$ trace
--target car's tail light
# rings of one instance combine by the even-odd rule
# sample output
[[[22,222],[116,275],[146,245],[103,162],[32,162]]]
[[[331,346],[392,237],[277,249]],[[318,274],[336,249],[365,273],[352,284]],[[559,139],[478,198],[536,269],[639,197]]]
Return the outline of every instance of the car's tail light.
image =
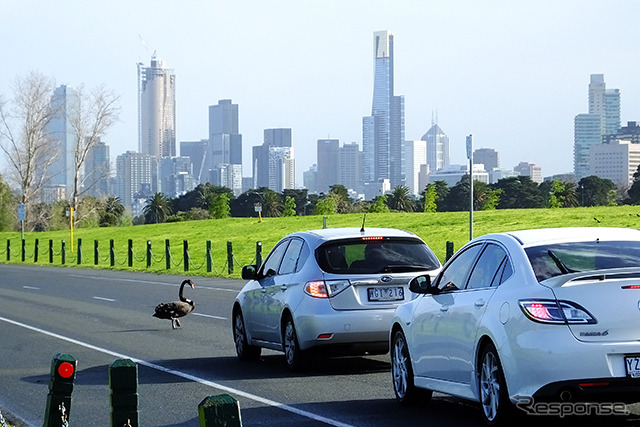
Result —
[[[311,281],[306,283],[305,288],[306,293],[313,297],[320,298],[326,298],[335,296],[342,292],[345,289],[350,286],[350,282],[347,280],[331,280],[327,281]]]
[[[597,322],[593,316],[585,309],[577,304],[566,301],[540,300],[522,300],[518,303],[526,316],[535,321],[545,323],[549,323],[562,324],[566,323],[581,324],[593,324]]]

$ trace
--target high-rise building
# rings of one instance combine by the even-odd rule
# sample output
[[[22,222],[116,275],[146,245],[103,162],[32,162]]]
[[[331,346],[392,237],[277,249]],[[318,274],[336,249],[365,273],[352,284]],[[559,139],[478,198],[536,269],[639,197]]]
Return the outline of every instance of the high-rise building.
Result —
[[[161,178],[160,183],[160,192],[169,197],[177,197],[183,194],[187,191],[193,190],[196,186],[192,171],[193,167],[191,160],[187,155],[180,157],[165,157],[161,158],[158,164],[158,174]]]
[[[142,63],[138,63],[138,82],[139,150],[140,154],[153,156],[157,160],[162,157],[171,157],[176,156],[176,114],[175,91],[175,75],[172,69],[166,68],[165,63],[153,55],[149,67],[145,67]]]
[[[640,164],[640,145],[627,140],[615,140],[610,143],[591,146],[590,153],[590,171],[589,175],[594,175],[604,179],[609,179],[621,188],[629,188],[634,179],[633,176]]]
[[[541,171],[541,167],[535,164],[526,162],[521,162],[516,166],[514,167],[514,171],[521,176],[529,176],[533,182],[538,183],[538,184],[543,182],[542,174]]]
[[[282,193],[284,189],[295,189],[295,161],[292,147],[274,147],[272,146],[268,148],[269,163],[268,166],[269,181],[268,188],[278,193]]]
[[[264,129],[264,141],[262,145],[253,147],[252,172],[254,188],[270,187],[270,148],[275,147],[292,147],[292,133],[290,128],[277,128],[273,129]],[[285,187],[289,189],[294,187]]]
[[[331,186],[339,183],[338,175],[339,169],[339,156],[340,148],[338,139],[321,139],[317,141],[317,166],[318,164],[316,179],[315,183],[317,192],[328,193]]]
[[[87,152],[85,163],[85,173],[83,181],[84,186],[87,190],[87,194],[99,198],[109,195],[111,192],[109,188],[110,168],[110,159],[109,146],[105,143],[99,140]]]
[[[139,153],[132,151],[128,151],[116,158],[117,187],[115,193],[125,208],[132,211],[134,215],[139,215],[142,207],[134,200],[142,200],[146,197],[151,196],[154,192],[152,189],[152,178],[157,168],[157,160],[152,156]]]
[[[72,87],[62,85],[55,89],[51,99],[51,107],[54,112],[53,118],[49,123],[48,128],[53,140],[56,145],[56,158],[49,168],[48,173],[49,177],[48,186],[64,186],[66,197],[71,197],[73,193],[74,178],[75,172],[75,134],[70,123],[76,113],[77,93]]]
[[[225,186],[232,189],[236,195],[242,194],[242,136],[239,132],[239,121],[238,104],[233,104],[231,100],[226,99],[219,101],[217,105],[209,106],[209,144],[213,184]]]
[[[338,183],[358,193],[362,191],[362,152],[356,142],[346,143],[339,149],[338,164]]]
[[[185,156],[190,158],[192,164],[193,176],[197,184],[207,182],[209,175],[209,164],[208,160],[210,156],[208,147],[209,143],[209,139],[205,139],[198,141],[180,141],[180,155]]]
[[[490,172],[494,169],[499,167],[499,154],[496,150],[489,148],[482,148],[474,150],[473,155],[473,160],[474,164],[483,164],[486,172]]]
[[[426,165],[427,161],[427,156],[426,141],[422,140],[410,140],[405,142],[406,164],[407,162],[406,177],[406,186],[412,194],[418,195],[425,188],[420,188],[420,181],[419,177],[422,165]]]
[[[435,172],[443,169],[450,164],[449,155],[449,138],[438,125],[437,123],[433,122],[431,128],[420,138],[427,143],[426,147],[427,155],[427,163],[429,172]]]
[[[578,180],[590,174],[589,155],[590,147],[597,144],[602,144],[608,135],[617,134],[620,129],[620,91],[616,89],[606,89],[604,74],[591,74],[588,90],[588,114],[578,114],[574,120],[574,174]]]
[[[405,179],[403,169],[404,151],[404,97],[394,95],[394,35],[389,31],[379,31],[374,33],[374,84],[372,108],[371,115],[363,118],[363,180],[372,183],[388,179],[392,187],[404,185]]]

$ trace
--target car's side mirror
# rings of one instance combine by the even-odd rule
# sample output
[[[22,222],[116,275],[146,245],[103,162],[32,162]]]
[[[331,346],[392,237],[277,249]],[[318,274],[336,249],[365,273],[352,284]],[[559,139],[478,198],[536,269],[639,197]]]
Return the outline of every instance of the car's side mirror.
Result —
[[[432,286],[431,281],[431,277],[427,274],[425,275],[421,275],[414,278],[409,282],[409,287],[410,291],[415,293],[422,294],[433,294],[437,293],[437,288]]]
[[[257,274],[257,266],[255,265],[247,265],[242,267],[241,275],[242,279],[247,280],[253,280],[256,278]]]

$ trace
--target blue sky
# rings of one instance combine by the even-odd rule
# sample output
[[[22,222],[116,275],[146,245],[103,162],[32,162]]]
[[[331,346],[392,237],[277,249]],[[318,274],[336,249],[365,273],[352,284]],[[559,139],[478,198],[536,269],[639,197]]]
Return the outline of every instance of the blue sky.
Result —
[[[228,98],[239,105],[245,176],[250,176],[251,146],[261,144],[263,128],[292,127],[298,184],[302,184],[302,172],[315,162],[316,140],[329,137],[361,144],[361,118],[370,114],[373,88],[373,31],[389,29],[395,35],[395,93],[405,96],[405,139],[419,139],[430,128],[433,113],[437,111],[439,125],[450,137],[452,163],[466,163],[465,135],[473,134],[475,148],[493,148],[499,151],[501,166],[510,169],[522,160],[540,165],[544,176],[573,171],[573,117],[587,111],[587,89],[590,74],[603,73],[607,87],[621,89],[622,123],[640,119],[640,84],[637,19],[640,14],[640,2],[629,0],[498,1],[414,0],[273,0],[143,1],[0,0],[0,36],[3,41],[3,58],[0,64],[0,94],[11,95],[14,79],[35,69],[54,78],[57,84],[92,87],[103,84],[120,94],[122,110],[119,122],[104,139],[111,147],[111,159],[127,150],[137,150],[136,62],[148,63],[153,52],[175,70],[177,91],[177,141],[204,139],[208,134],[208,106]]]

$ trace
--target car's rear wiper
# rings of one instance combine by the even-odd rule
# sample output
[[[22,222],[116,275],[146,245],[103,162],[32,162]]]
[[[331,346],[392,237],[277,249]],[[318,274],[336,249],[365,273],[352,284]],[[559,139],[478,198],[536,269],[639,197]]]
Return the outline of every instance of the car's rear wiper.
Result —
[[[424,265],[409,265],[401,264],[399,265],[388,265],[383,268],[381,272],[400,272],[421,271],[425,271],[430,269]]]
[[[560,270],[562,274],[567,274],[576,272],[579,270],[575,270],[571,269],[564,264],[551,250],[546,251],[548,254],[552,259],[556,265]]]

